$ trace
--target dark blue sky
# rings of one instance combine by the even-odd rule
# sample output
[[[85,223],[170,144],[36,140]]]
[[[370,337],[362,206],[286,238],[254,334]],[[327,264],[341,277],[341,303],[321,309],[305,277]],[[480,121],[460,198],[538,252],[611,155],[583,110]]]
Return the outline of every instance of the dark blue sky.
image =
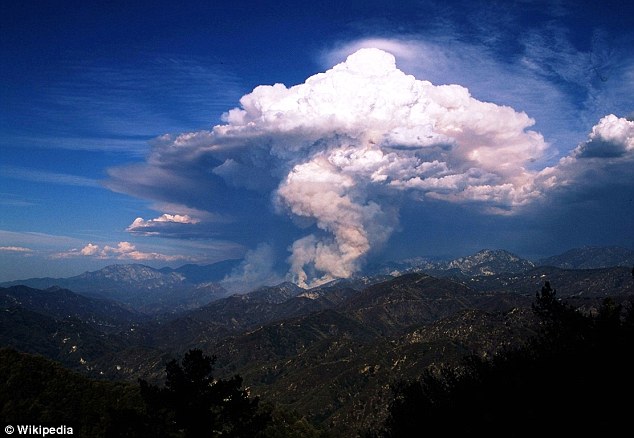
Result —
[[[634,8],[630,1],[404,2],[368,1],[329,1],[301,2],[134,2],[38,1],[4,2],[0,7],[0,281],[36,276],[67,276],[113,263],[138,262],[156,266],[204,263],[247,256],[244,270],[235,274],[251,285],[288,277],[307,284],[352,274],[370,260],[425,255],[463,256],[483,248],[504,248],[530,258],[549,255],[582,245],[618,245],[633,248],[634,165]]]

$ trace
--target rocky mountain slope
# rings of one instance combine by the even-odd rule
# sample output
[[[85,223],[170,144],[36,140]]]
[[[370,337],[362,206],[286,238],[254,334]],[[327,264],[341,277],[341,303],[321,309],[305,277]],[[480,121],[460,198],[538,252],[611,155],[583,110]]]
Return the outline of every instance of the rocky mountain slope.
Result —
[[[398,262],[391,262],[371,267],[375,272],[394,275],[401,275],[408,272],[424,272],[438,276],[466,276],[493,275],[503,273],[516,273],[523,272],[534,267],[535,263],[504,250],[484,249],[474,254],[450,260],[442,260],[420,257],[408,259]]]
[[[117,331],[126,326],[133,326],[149,318],[145,315],[133,311],[114,301],[97,298],[92,298],[77,294],[69,290],[52,287],[45,290],[35,289],[20,285],[6,288],[0,288],[0,308],[20,308],[40,313],[56,319],[73,318],[93,326],[98,329],[106,332],[111,331]]]
[[[468,277],[494,275],[512,273],[516,274],[525,272],[539,266],[551,266],[566,269],[593,269],[620,266],[625,267],[634,267],[634,250],[613,246],[607,247],[585,247],[572,249],[560,254],[532,261],[521,257],[502,249],[484,249],[474,254],[449,260],[443,260],[435,258],[416,257],[395,262],[390,262],[370,266],[366,273],[368,275],[380,273],[382,274],[401,275],[408,272],[424,272],[437,276],[459,276]]]
[[[385,402],[389,397],[388,383],[396,376],[415,377],[431,364],[456,360],[466,354],[477,351],[491,354],[528,336],[533,320],[527,314],[531,300],[520,295],[503,293],[491,295],[474,291],[455,281],[414,273],[370,286],[334,307],[307,315],[266,324],[253,330],[204,346],[218,354],[220,369],[228,373],[239,372],[253,391],[306,413],[317,423],[330,426],[331,431],[350,437],[356,430],[372,426],[372,419],[382,418]]]
[[[567,269],[587,269],[604,268],[617,266],[630,267],[634,266],[634,251],[626,248],[614,246],[608,247],[586,247],[571,249],[561,254],[545,258],[538,261],[538,264],[544,266],[552,266]]]
[[[395,379],[419,376],[427,367],[455,361],[471,352],[485,357],[521,344],[535,333],[535,320],[531,308],[536,293],[548,279],[557,291],[557,296],[587,311],[595,310],[604,298],[611,297],[628,307],[634,298],[634,278],[629,267],[613,267],[597,269],[565,269],[548,266],[535,266],[507,252],[485,251],[443,264],[442,275],[430,275],[415,267],[404,275],[384,274],[336,281],[308,291],[287,282],[248,293],[223,296],[189,310],[147,318],[118,304],[79,295],[64,289],[36,290],[22,286],[0,289],[0,345],[46,356],[93,377],[135,382],[139,377],[160,383],[166,362],[195,347],[217,357],[218,376],[241,375],[252,393],[302,413],[313,422],[327,428],[336,436],[356,436],[356,431],[375,426],[383,418],[390,395],[389,386]],[[129,269],[113,269],[85,276],[102,285],[143,284],[151,292],[152,285],[177,284],[186,273],[133,267]]]

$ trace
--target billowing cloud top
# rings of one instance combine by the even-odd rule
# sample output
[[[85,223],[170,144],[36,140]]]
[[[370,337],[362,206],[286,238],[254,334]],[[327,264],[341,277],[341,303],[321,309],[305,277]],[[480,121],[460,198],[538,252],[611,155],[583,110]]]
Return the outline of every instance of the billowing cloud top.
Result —
[[[601,119],[598,124],[594,126],[587,142],[582,144],[575,150],[575,154],[578,158],[599,157],[622,157],[634,152],[634,122],[628,120],[623,118],[619,118],[611,114]]]
[[[241,106],[225,113],[224,123],[208,131],[158,138],[146,165],[133,168],[118,168],[111,171],[110,188],[130,193],[210,211],[214,205],[229,205],[230,190],[243,189],[271,194],[277,213],[286,213],[304,226],[313,225],[313,231],[292,243],[290,261],[293,279],[301,285],[313,284],[352,275],[370,251],[386,242],[398,223],[399,204],[407,200],[437,199],[456,203],[470,203],[494,213],[508,213],[542,196],[544,189],[556,184],[552,168],[545,173],[530,169],[531,163],[543,156],[548,145],[540,134],[529,129],[535,122],[523,112],[473,98],[467,89],[458,85],[435,85],[406,74],[397,68],[394,56],[379,49],[364,48],[349,56],[346,61],[309,78],[303,83],[289,88],[281,84],[259,86],[240,100]],[[577,156],[619,153],[611,145],[619,143],[625,134],[609,119],[589,142],[605,141],[603,147],[579,146]],[[199,199],[209,199],[210,194],[216,202],[198,206]],[[149,225],[147,221],[137,220],[133,225],[135,229]]]

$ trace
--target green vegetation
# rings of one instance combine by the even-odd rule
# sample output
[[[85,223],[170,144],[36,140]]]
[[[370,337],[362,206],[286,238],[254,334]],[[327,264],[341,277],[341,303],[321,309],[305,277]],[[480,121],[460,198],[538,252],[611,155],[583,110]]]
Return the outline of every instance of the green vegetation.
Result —
[[[239,375],[227,380],[213,378],[215,358],[204,355],[201,350],[195,349],[186,353],[181,363],[175,360],[170,361],[166,367],[165,387],[160,388],[141,380],[140,385],[141,395],[145,404],[145,413],[126,411],[120,415],[116,430],[112,431],[113,436],[200,437],[262,437],[264,430],[272,420],[270,412],[259,408],[259,398],[249,398],[248,392],[241,388],[242,380]]]

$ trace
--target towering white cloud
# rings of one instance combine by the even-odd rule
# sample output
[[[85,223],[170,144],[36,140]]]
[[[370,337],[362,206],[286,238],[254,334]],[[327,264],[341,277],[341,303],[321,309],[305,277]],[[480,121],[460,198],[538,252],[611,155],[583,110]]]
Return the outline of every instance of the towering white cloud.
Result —
[[[588,136],[587,141],[581,143],[567,156],[560,159],[557,165],[542,170],[537,178],[543,187],[557,191],[565,190],[568,196],[581,197],[580,193],[587,193],[592,186],[595,193],[597,187],[605,187],[631,184],[632,178],[632,167],[634,163],[634,121],[611,114],[602,118],[592,129]]]
[[[274,159],[274,174],[282,179],[275,193],[278,207],[296,217],[311,219],[323,233],[310,235],[293,243],[290,261],[296,280],[303,284],[310,279],[309,270],[321,281],[351,275],[372,248],[385,242],[397,224],[393,200],[406,192],[417,192],[420,198],[430,197],[455,202],[484,202],[490,207],[507,210],[524,203],[538,195],[532,187],[533,173],[526,169],[526,164],[540,156],[547,146],[540,134],[529,130],[534,120],[512,108],[479,101],[471,97],[467,89],[457,85],[437,86],[405,74],[397,68],[394,56],[379,49],[361,49],[328,71],[310,77],[305,83],[288,88],[280,84],[258,87],[240,100],[241,107],[227,112],[224,125],[215,127],[212,133],[215,150],[234,153],[214,172],[233,182],[240,179],[249,188],[249,176],[232,174],[231,169],[240,169],[263,147]]]
[[[631,154],[631,122],[612,116],[601,120],[587,141],[556,165],[540,171],[530,167],[544,156],[548,146],[541,134],[531,129],[535,120],[510,107],[477,100],[461,85],[436,85],[399,71],[393,55],[379,49],[363,48],[325,72],[314,75],[301,84],[290,87],[281,84],[259,86],[240,100],[240,106],[224,114],[224,123],[207,131],[158,138],[146,165],[113,170],[110,187],[128,187],[127,192],[144,194],[149,190],[162,202],[178,202],[193,208],[211,210],[214,202],[235,208],[242,200],[235,190],[258,192],[271,200],[277,214],[288,214],[300,228],[310,229],[289,247],[292,278],[301,285],[312,285],[353,274],[372,251],[382,246],[398,226],[399,207],[405,202],[443,201],[470,205],[476,210],[497,214],[511,214],[555,188],[564,186],[578,178],[579,162],[592,156]],[[150,221],[137,219],[131,228],[160,225],[157,219]],[[205,207],[194,203],[207,197],[212,200]],[[176,217],[163,217],[164,221],[174,222]]]
[[[597,125],[592,128],[588,141],[579,145],[573,155],[579,158],[598,157],[623,157],[634,152],[634,122],[611,114],[602,118]]]

